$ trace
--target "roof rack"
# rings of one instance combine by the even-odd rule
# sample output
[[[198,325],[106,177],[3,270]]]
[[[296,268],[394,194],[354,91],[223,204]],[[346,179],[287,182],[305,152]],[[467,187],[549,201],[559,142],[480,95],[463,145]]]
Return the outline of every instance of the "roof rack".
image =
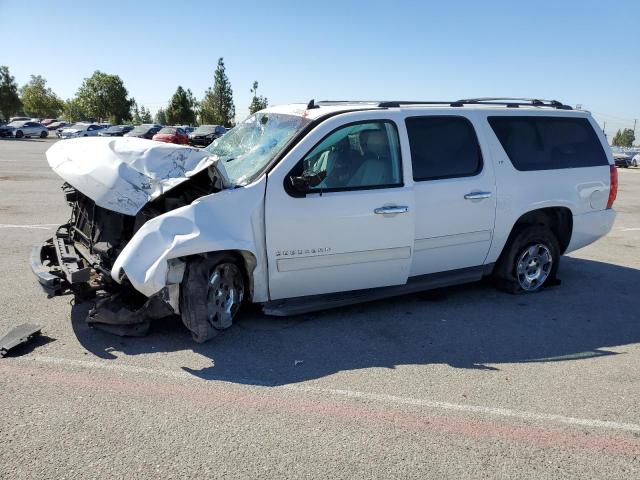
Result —
[[[453,101],[365,101],[359,100],[353,101],[349,100],[325,101],[316,102],[315,105],[321,105],[325,106],[354,104],[359,105],[375,105],[382,108],[397,108],[402,106],[421,105],[445,105],[453,107],[461,107],[465,105],[498,105],[505,106],[509,108],[517,108],[521,106],[526,106],[545,107],[566,110],[572,110],[572,107],[556,100],[546,100],[542,99],[485,97],[485,98],[464,99]]]

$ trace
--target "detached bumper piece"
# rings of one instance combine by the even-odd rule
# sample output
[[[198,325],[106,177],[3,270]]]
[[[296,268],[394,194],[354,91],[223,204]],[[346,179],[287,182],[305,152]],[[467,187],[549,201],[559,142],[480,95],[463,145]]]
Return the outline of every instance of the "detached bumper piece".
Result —
[[[100,286],[96,281],[97,274],[79,254],[71,241],[67,228],[63,226],[59,229],[54,237],[43,244],[32,247],[30,260],[32,270],[42,287],[49,297],[71,293],[80,294],[89,290],[96,289]]]
[[[127,298],[126,292],[120,292],[98,300],[86,319],[88,324],[109,333],[121,336],[143,336],[147,334],[152,320],[163,318],[174,314],[173,310],[167,302],[168,298],[165,289],[149,298],[141,306],[137,298]]]
[[[32,324],[22,324],[9,331],[4,337],[0,338],[0,358],[5,357],[9,351],[20,345],[25,343],[39,335],[40,335],[42,327]]]

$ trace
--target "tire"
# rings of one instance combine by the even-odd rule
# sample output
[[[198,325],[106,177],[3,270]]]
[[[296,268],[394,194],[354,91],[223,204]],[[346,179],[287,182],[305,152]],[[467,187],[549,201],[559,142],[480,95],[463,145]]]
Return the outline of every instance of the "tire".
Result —
[[[42,131],[40,134],[40,138],[46,138],[48,136],[48,132],[46,131]]]
[[[556,237],[548,227],[541,225],[530,225],[522,227],[515,232],[497,262],[494,274],[498,282],[498,287],[510,293],[515,294],[533,293],[538,291],[548,284],[555,280],[561,256],[559,243]]]
[[[217,331],[230,328],[243,303],[245,290],[245,281],[242,268],[235,257],[228,254],[221,253],[210,255],[206,257],[196,257],[188,261],[181,286],[180,305],[182,321],[191,332],[194,340],[199,343],[203,343],[217,335]]]
[[[17,130],[15,134],[15,138],[23,138],[24,135],[22,131],[21,130]]]

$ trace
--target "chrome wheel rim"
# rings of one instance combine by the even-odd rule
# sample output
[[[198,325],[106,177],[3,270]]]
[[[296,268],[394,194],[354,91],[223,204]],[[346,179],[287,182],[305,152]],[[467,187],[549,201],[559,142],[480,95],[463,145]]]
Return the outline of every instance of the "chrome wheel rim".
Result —
[[[241,305],[244,294],[244,282],[239,268],[235,265],[231,263],[224,263],[215,267],[210,274],[208,282],[207,301],[207,319],[215,328],[222,329],[230,327],[234,317]]]
[[[516,272],[519,284],[522,289],[526,291],[534,291],[541,287],[548,277],[551,271],[553,264],[553,259],[550,251],[548,247],[542,244],[536,244],[528,247],[522,252],[518,259],[516,267]]]

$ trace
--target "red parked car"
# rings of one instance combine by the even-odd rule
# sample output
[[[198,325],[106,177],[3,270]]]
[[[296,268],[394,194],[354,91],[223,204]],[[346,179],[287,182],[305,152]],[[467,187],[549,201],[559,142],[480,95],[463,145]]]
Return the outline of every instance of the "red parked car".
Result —
[[[188,144],[189,140],[188,134],[181,128],[177,127],[164,127],[157,133],[152,137],[152,140],[159,141],[167,143],[184,144]]]

